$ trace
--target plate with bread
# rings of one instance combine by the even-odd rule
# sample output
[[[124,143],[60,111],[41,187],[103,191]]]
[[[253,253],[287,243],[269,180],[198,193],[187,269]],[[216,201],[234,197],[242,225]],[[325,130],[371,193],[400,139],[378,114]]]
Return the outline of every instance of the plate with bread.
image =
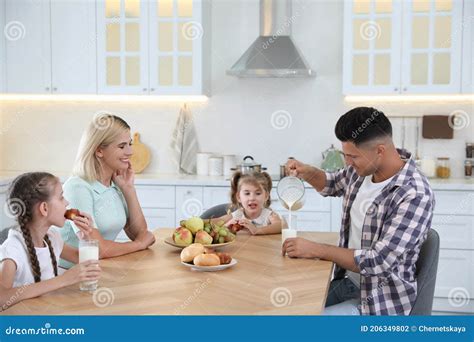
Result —
[[[234,266],[237,264],[237,260],[232,258],[229,253],[216,253],[214,250],[207,248],[203,245],[199,243],[194,243],[187,247],[182,250],[180,255],[181,263],[185,266],[197,271],[203,271],[207,272],[218,271],[226,269]]]

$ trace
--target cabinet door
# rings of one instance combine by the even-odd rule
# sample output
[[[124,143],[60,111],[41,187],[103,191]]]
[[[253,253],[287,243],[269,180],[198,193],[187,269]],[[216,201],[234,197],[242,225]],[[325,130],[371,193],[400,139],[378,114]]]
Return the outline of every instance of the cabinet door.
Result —
[[[462,74],[462,92],[468,94],[474,93],[474,42],[473,44],[474,36],[474,1],[466,0],[464,3],[464,11],[462,27],[463,29],[463,51]]]
[[[0,93],[4,93],[6,89],[6,65],[5,40],[5,36],[4,34],[0,36]],[[5,0],[0,0],[0,28],[5,28]]]
[[[132,0],[98,0],[97,5],[97,40],[98,94],[148,94],[148,50],[147,46],[148,28],[148,1]]]
[[[93,94],[97,92],[96,69],[96,42],[95,3],[91,1],[82,1],[76,0],[72,1],[56,0],[51,0],[51,31],[52,63],[52,92],[63,94]]]
[[[160,95],[165,94],[180,94],[185,95],[202,94],[202,49],[204,30],[202,22],[202,2],[194,0],[162,0],[150,2],[149,12],[150,24],[149,36],[150,72],[150,94]]]
[[[198,186],[176,186],[176,211],[175,215],[177,220],[187,219],[193,216],[200,216],[203,211],[203,188]]]
[[[5,25],[4,31],[6,40],[6,64],[7,92],[12,93],[31,93],[42,94],[51,92],[51,65],[50,24],[50,1],[6,0]]]
[[[463,2],[459,0],[412,0],[403,2],[403,36],[402,59],[402,93],[459,93],[461,89],[461,62],[462,26],[461,28]]]
[[[205,187],[203,191],[203,197],[204,211],[212,207],[217,205],[226,203],[230,203],[230,187]]]
[[[472,271],[472,266],[474,262],[474,251],[441,249],[440,253],[435,292],[435,297],[454,298],[462,293],[466,300],[470,299],[474,299],[474,275]]]
[[[400,90],[401,10],[401,1],[361,0],[346,0],[344,8],[344,19],[343,91],[345,95],[354,94],[398,94]]]

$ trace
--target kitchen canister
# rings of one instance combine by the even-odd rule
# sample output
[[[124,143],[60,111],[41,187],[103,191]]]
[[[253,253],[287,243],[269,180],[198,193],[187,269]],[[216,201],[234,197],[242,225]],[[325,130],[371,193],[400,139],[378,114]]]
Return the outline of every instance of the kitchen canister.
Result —
[[[224,176],[228,176],[232,175],[233,171],[232,172],[231,168],[235,168],[236,164],[236,156],[234,155],[224,155],[223,158],[223,172]]]
[[[221,157],[213,156],[208,159],[208,172],[209,176],[222,176],[223,174],[223,158]]]
[[[421,161],[420,164],[420,168],[422,172],[425,176],[429,178],[433,178],[436,177],[436,164],[434,158],[425,156]]]
[[[209,173],[209,169],[208,167],[209,163],[209,159],[212,155],[211,153],[201,152],[200,152],[196,154],[197,164],[197,175],[202,175],[207,176]]]

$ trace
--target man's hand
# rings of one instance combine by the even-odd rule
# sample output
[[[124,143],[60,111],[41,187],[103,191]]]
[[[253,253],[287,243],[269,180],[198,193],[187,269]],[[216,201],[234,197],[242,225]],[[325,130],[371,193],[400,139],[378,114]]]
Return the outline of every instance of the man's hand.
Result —
[[[282,247],[282,255],[288,254],[289,257],[296,258],[306,258],[310,259],[319,257],[320,245],[319,243],[313,242],[303,238],[298,237],[296,238],[290,238],[286,239]]]

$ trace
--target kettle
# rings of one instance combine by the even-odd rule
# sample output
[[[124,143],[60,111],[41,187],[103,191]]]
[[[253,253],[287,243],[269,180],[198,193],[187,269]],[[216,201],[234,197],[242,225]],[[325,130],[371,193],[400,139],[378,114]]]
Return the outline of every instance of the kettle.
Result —
[[[338,170],[344,167],[345,165],[344,160],[342,156],[342,152],[336,149],[332,143],[330,147],[331,148],[329,148],[323,152],[322,153],[323,163],[322,161],[321,168],[324,170],[329,172],[333,172]]]

